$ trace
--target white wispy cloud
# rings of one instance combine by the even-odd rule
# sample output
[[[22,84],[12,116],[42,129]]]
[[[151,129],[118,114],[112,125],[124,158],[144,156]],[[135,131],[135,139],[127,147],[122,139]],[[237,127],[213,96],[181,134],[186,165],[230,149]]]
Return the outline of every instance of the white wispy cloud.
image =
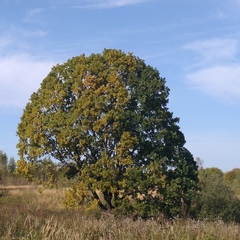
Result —
[[[98,9],[109,8],[122,7],[128,5],[136,4],[149,1],[151,0],[104,0],[100,1],[96,0],[89,0],[87,1],[82,1],[81,4],[76,5],[75,8],[85,8]]]
[[[17,55],[16,56],[6,57],[0,59],[0,106],[4,106],[24,107],[28,101],[31,94],[39,88],[41,82],[44,78],[50,72],[51,68],[54,64],[53,62],[41,61],[32,60],[29,56]]]
[[[2,31],[2,35],[0,35],[0,55],[11,55],[15,53],[21,51],[19,52],[26,51],[23,49],[29,49],[31,48],[36,49],[37,44],[41,43],[41,39],[45,37],[48,33],[48,32],[41,29],[41,28],[36,27],[29,29],[31,28],[26,28],[13,24],[11,24],[6,31]]]
[[[33,22],[38,23],[42,21],[38,18],[40,17],[42,12],[44,12],[44,9],[42,8],[34,8],[30,10],[26,13],[25,19],[24,17],[23,21],[26,22]]]
[[[235,56],[238,51],[239,43],[237,39],[209,39],[211,40],[199,41],[192,43],[184,45],[184,49],[189,49],[194,51],[201,55],[202,59],[202,63],[207,64],[215,62],[221,60],[233,60]]]
[[[221,98],[221,100],[229,100],[233,99],[240,98],[240,64],[234,64],[232,65],[219,65],[208,68],[206,68],[187,74],[186,78],[188,82],[191,86],[207,93],[213,95],[217,96]]]
[[[47,34],[47,32],[42,30],[38,30],[28,31],[25,30],[25,31],[22,30],[21,32],[22,36],[27,37],[25,38],[30,37],[45,37]]]
[[[113,0],[111,1],[110,1],[106,4],[109,5],[111,7],[115,7],[128,5],[140,3],[145,1],[146,3],[146,0]]]
[[[221,100],[225,100],[232,101],[240,98],[240,63],[237,58],[239,47],[239,43],[237,39],[211,39],[213,40],[201,41],[195,42],[184,46],[185,49],[192,50],[198,55],[202,56],[194,66],[194,70],[190,70],[186,75],[186,80],[188,84],[192,87],[211,95],[218,96]]]

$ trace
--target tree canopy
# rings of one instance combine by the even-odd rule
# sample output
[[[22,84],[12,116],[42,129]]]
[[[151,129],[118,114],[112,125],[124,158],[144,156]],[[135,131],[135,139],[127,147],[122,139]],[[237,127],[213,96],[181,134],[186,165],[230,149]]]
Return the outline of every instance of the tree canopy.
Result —
[[[204,169],[202,167],[199,171],[199,183],[201,191],[196,196],[195,203],[195,207],[196,217],[202,219],[212,219],[210,220],[220,219],[226,222],[234,221],[240,223],[240,203],[239,199],[236,193],[231,189],[235,187],[233,183],[229,185],[229,181],[225,179],[228,178],[231,182],[231,174],[236,172],[239,170],[235,169],[230,172],[224,174],[220,169],[216,168],[208,168]]]
[[[8,163],[8,159],[7,154],[0,150],[0,169],[6,169],[7,163]]]
[[[95,204],[103,209],[125,211],[132,212],[144,216],[162,213],[171,216],[182,214],[186,214],[197,185],[197,166],[190,152],[184,147],[185,139],[178,125],[179,119],[174,117],[167,107],[169,90],[159,72],[131,53],[126,54],[120,50],[106,49],[100,54],[83,55],[72,58],[65,63],[54,66],[49,74],[42,82],[38,91],[33,93],[25,108],[18,127],[17,134],[19,138],[18,148],[20,158],[18,166],[24,166],[48,157],[57,160],[63,165],[69,167],[68,176],[78,178],[78,185],[74,186],[70,193],[69,204],[75,205],[82,204]]]

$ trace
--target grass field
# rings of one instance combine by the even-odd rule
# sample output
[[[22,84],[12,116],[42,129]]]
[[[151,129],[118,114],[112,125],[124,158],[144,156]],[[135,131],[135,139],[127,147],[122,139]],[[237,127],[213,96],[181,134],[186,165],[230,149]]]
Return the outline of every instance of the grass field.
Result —
[[[0,186],[0,239],[29,239],[36,240],[40,239],[73,240],[98,240],[103,239],[110,240],[115,239],[120,240],[132,240],[136,239],[145,240],[151,239],[162,240],[216,240],[236,240],[240,239],[240,226],[234,223],[226,224],[220,221],[216,222],[185,220],[177,220],[167,221],[163,219],[155,220],[133,220],[129,218],[120,219],[114,217],[110,214],[104,214],[96,216],[85,216],[81,210],[68,210],[64,208],[62,204],[64,197],[64,190],[49,190],[39,191],[35,186],[23,186],[19,187],[11,186],[6,187]]]

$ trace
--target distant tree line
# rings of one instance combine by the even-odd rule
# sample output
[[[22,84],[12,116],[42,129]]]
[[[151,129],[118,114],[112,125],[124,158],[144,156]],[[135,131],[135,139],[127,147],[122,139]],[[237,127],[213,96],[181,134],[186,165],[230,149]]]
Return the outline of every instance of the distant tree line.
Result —
[[[201,167],[199,170],[199,191],[196,195],[191,207],[192,211],[192,215],[198,219],[205,219],[214,220],[218,219],[227,222],[234,221],[240,223],[240,168],[235,168],[232,170],[225,173],[218,168],[214,167],[210,168],[205,168]]]
[[[4,151],[0,150],[0,185],[4,185],[2,186],[9,185],[23,185],[31,183],[27,181],[26,180],[23,176],[21,176],[16,172],[17,164],[14,158],[15,157],[9,157]]]
[[[228,172],[224,172],[218,168],[214,167],[210,168],[204,168],[201,166],[198,173],[199,182],[198,183],[198,190],[192,200],[190,208],[187,217],[198,219],[221,220],[228,222],[234,221],[240,223],[240,168],[235,168]],[[73,182],[77,183],[76,177],[75,180],[71,178],[71,170],[66,166],[60,165],[47,158],[40,162],[25,166],[25,176],[30,182],[34,182],[43,186],[52,187],[71,187]],[[67,207],[71,206],[71,199],[67,195],[65,204]],[[22,174],[22,171],[18,173],[18,169],[16,169],[15,174]],[[198,158],[195,162],[199,163]]]

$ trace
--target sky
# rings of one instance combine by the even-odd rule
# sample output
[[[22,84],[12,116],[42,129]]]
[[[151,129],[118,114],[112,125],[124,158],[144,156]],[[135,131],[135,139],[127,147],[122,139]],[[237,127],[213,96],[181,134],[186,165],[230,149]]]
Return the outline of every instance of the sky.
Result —
[[[42,81],[56,64],[65,62],[72,57],[82,54],[101,53],[104,48],[120,49],[126,53],[131,52],[136,56],[145,60],[146,64],[158,69],[162,78],[166,78],[166,84],[170,89],[169,102],[168,106],[174,117],[180,117],[179,125],[186,138],[186,146],[195,158],[199,157],[203,162],[204,167],[216,167],[228,172],[234,168],[240,168],[240,27],[240,0],[106,0],[1,0],[0,5],[0,149],[10,157],[18,158],[16,146],[18,139],[16,135],[17,127],[24,109],[32,93],[38,90]]]

